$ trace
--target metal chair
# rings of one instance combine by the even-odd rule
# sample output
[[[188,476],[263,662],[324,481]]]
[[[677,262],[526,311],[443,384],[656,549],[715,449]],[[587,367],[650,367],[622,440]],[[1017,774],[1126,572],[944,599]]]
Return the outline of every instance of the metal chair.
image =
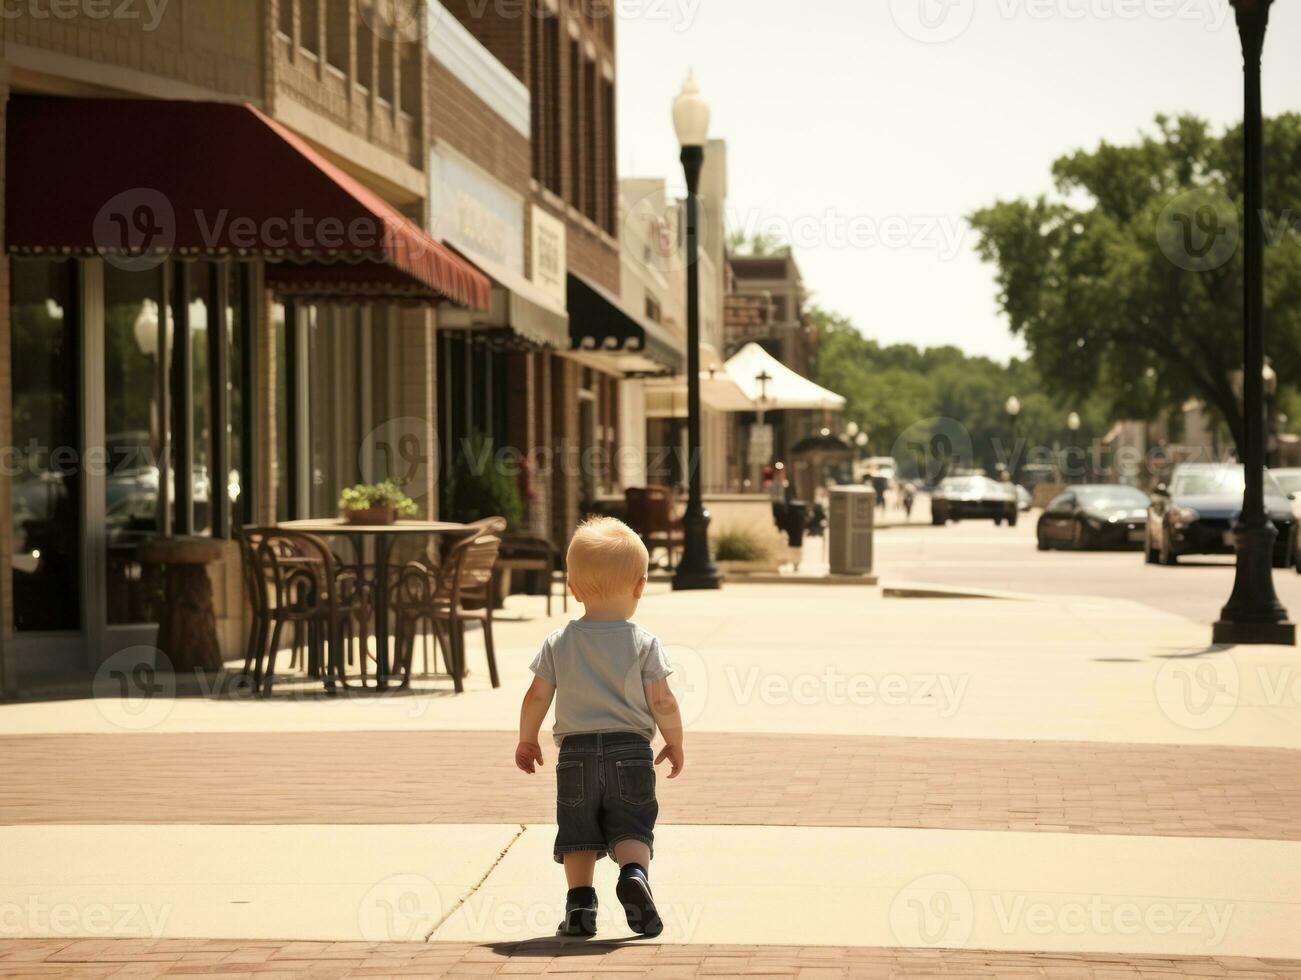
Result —
[[[254,615],[246,654],[245,673],[252,669],[255,690],[270,693],[284,626],[306,630],[309,667],[322,664],[325,689],[334,690],[336,680],[346,687],[346,652],[365,631],[370,609],[369,587],[350,569],[340,567],[327,544],[319,537],[272,527],[243,529],[239,536],[244,565],[245,584]]]
[[[499,569],[537,574],[541,576],[546,590],[546,614],[550,616],[554,591],[557,584],[561,587],[563,610],[568,611],[568,582],[563,553],[549,540],[540,536],[510,533],[502,535],[503,541],[498,565]]]
[[[493,687],[499,686],[492,636],[493,587],[496,557],[507,522],[498,516],[467,524],[468,533],[454,544],[441,563],[434,565],[427,557],[411,561],[400,568],[389,590],[389,607],[394,616],[397,666],[403,677],[400,687],[409,687],[416,639],[425,638],[425,673],[430,673],[427,625],[441,647],[457,694],[463,691],[465,671],[464,656],[464,620],[477,618],[483,625]]]

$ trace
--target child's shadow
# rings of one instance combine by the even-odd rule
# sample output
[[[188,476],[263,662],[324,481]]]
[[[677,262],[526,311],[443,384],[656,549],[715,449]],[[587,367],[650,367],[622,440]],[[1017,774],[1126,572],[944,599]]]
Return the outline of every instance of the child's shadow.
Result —
[[[584,937],[573,937],[554,934],[525,940],[488,943],[486,947],[499,955],[510,957],[553,957],[557,955],[600,955],[614,948],[646,942],[652,938],[640,935],[632,935],[620,938]]]

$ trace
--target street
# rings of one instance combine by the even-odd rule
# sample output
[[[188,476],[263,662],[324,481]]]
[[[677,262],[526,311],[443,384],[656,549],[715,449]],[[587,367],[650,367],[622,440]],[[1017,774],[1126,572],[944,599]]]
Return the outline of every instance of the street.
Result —
[[[933,527],[924,498],[914,512],[912,526],[884,528],[876,537],[877,570],[887,586],[902,582],[1045,595],[1081,595],[1134,600],[1207,626],[1216,620],[1233,587],[1233,558],[1228,556],[1184,557],[1176,567],[1147,565],[1138,551],[1037,551],[1034,530],[1040,511],[1022,512],[1017,527],[996,526],[990,521],[968,521]],[[1301,576],[1292,570],[1276,570],[1274,578],[1279,597],[1294,617],[1301,616]],[[890,522],[899,515],[889,511]]]

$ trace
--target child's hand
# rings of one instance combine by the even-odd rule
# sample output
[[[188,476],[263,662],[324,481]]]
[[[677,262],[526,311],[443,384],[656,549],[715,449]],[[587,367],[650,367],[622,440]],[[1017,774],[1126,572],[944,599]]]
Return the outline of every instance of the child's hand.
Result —
[[[535,766],[544,766],[544,760],[539,743],[520,741],[515,751],[515,762],[518,768],[529,775],[536,772]]]
[[[666,744],[661,750],[655,760],[655,765],[659,764],[667,759],[670,764],[671,768],[668,778],[672,779],[677,777],[685,766],[685,759],[683,747],[675,744]]]

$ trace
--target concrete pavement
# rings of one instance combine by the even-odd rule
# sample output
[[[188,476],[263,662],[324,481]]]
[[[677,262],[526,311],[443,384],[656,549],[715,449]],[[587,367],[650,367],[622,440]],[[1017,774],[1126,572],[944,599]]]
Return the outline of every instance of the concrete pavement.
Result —
[[[633,975],[729,974],[768,965],[774,974],[887,975],[898,968],[1071,975],[1301,975],[1294,923],[1301,919],[1301,825],[1298,821],[1301,688],[1291,677],[1292,650],[1207,650],[1202,626],[1132,601],[1081,596],[1031,600],[887,600],[862,587],[750,585],[713,595],[652,592],[639,619],[668,643],[692,739],[687,773],[661,785],[664,815],[654,876],[671,925],[660,943],[625,952],[600,945],[576,959],[547,939],[563,884],[549,859],[548,777],[526,779],[509,768],[510,732],[534,647],[551,626],[532,600],[515,600],[498,634],[504,688],[488,690],[480,651],[472,646],[468,693],[325,700],[287,683],[271,700],[169,695],[165,684],[135,695],[0,706],[0,749],[8,768],[0,793],[0,849],[10,867],[0,881],[0,937],[52,940],[0,945],[0,977],[26,961],[55,976],[60,956],[90,976],[123,952],[134,971],[157,957],[179,973],[198,969],[245,972],[245,955],[330,975],[401,972],[626,972]],[[294,939],[391,941],[442,950],[427,960],[389,946],[298,947]],[[214,945],[84,946],[76,938],[209,939]],[[809,948],[827,950],[828,964],[809,965]],[[613,904],[607,867],[600,881],[607,908]],[[921,947],[955,951],[910,961]],[[607,938],[626,935],[611,919]],[[262,936],[279,945],[241,945]]]

